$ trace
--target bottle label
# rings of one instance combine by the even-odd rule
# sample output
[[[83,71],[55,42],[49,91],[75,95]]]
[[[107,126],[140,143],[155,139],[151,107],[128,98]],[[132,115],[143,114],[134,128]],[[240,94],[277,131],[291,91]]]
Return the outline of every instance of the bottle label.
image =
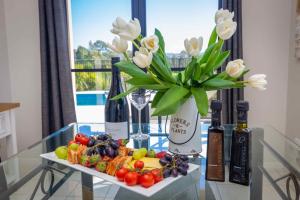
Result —
[[[207,157],[207,161],[206,178],[209,180],[219,180],[223,181],[225,177],[224,176],[224,171],[223,148],[222,133],[209,132],[208,135],[209,139],[208,137]]]
[[[129,134],[128,133],[128,122],[105,122],[105,133],[111,135],[113,139],[128,139]]]

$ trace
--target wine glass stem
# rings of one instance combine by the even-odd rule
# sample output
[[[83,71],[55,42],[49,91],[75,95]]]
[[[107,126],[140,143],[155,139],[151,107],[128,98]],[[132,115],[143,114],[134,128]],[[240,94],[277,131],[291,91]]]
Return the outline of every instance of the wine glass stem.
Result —
[[[142,134],[142,130],[141,115],[141,109],[138,109],[138,123],[139,123],[138,127],[139,125],[138,129],[139,129],[138,133],[140,137],[138,139],[138,143],[140,149],[142,146],[142,136],[141,138]]]
[[[141,111],[142,110],[138,109],[138,113],[139,127],[139,131],[138,132],[141,137],[142,134],[142,129],[141,116]]]

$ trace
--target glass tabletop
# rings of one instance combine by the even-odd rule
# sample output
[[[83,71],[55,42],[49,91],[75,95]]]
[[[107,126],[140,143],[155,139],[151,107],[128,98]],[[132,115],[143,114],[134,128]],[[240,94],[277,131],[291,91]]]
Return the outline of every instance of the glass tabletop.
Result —
[[[147,198],[136,193],[132,192],[106,181],[49,161],[41,159],[40,154],[53,151],[59,146],[65,145],[79,132],[89,135],[96,135],[104,132],[104,124],[98,123],[75,123],[65,127],[57,131],[41,141],[0,164],[0,199],[20,199],[24,200],[31,199],[102,199],[110,200],[115,199],[220,199],[236,199],[241,200],[246,199],[262,199],[263,194],[266,189],[262,183],[263,175],[261,168],[268,159],[261,155],[265,154],[262,143],[269,141],[267,136],[263,138],[263,129],[253,129],[252,156],[252,184],[249,186],[242,186],[228,182],[228,166],[226,166],[226,182],[217,182],[205,181],[206,146],[207,142],[207,130],[209,123],[202,122],[201,126],[202,152],[197,158],[190,157],[190,162],[200,166],[200,170],[196,171],[189,175],[174,182],[151,197]],[[150,123],[152,124],[143,124],[143,132],[150,134],[150,139],[142,145],[157,151],[168,150],[168,140],[165,135],[168,131],[164,124]],[[230,137],[232,125],[225,125],[225,162],[230,155]],[[270,142],[268,143],[276,149],[281,149],[279,144]],[[139,145],[130,140],[128,147],[135,147]],[[131,127],[131,134],[135,134],[136,126],[134,123]],[[291,165],[297,167],[292,160]]]

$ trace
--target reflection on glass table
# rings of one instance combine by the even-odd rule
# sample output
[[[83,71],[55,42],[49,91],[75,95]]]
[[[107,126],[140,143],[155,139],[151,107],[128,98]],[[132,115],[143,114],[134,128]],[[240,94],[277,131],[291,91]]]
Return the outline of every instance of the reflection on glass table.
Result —
[[[248,187],[235,184],[228,182],[228,169],[226,172],[226,182],[217,182],[205,181],[205,158],[206,154],[204,150],[199,158],[190,158],[190,162],[200,165],[200,170],[173,183],[154,195],[150,198],[146,198],[140,195],[103,180],[58,164],[41,159],[40,154],[53,151],[58,146],[65,145],[78,132],[82,132],[88,135],[96,135],[104,132],[104,124],[77,124],[75,123],[63,128],[55,133],[17,155],[0,164],[0,199],[33,199],[135,199],[220,199],[224,200],[229,199],[257,199],[255,200],[263,199],[266,190],[262,184],[263,172],[261,169],[268,157],[263,157],[264,146],[262,145],[263,137],[263,129],[253,129],[252,140],[252,184]],[[164,134],[164,127],[162,130],[159,124],[147,124],[150,136],[148,142],[149,147],[157,151],[167,150],[168,145],[168,141]],[[206,149],[207,127],[210,124],[202,124],[202,133],[203,149]],[[128,145],[132,147],[137,145],[131,140]]]

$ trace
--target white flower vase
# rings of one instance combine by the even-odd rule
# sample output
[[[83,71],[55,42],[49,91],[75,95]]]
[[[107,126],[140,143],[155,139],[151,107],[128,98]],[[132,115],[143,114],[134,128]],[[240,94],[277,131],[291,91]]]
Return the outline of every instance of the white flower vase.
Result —
[[[200,114],[198,114],[197,106],[193,97],[190,97],[178,110],[176,113],[171,116],[171,119],[169,131],[170,132],[169,139],[169,151],[173,153],[185,155],[199,154],[202,150],[201,137],[201,129]]]

